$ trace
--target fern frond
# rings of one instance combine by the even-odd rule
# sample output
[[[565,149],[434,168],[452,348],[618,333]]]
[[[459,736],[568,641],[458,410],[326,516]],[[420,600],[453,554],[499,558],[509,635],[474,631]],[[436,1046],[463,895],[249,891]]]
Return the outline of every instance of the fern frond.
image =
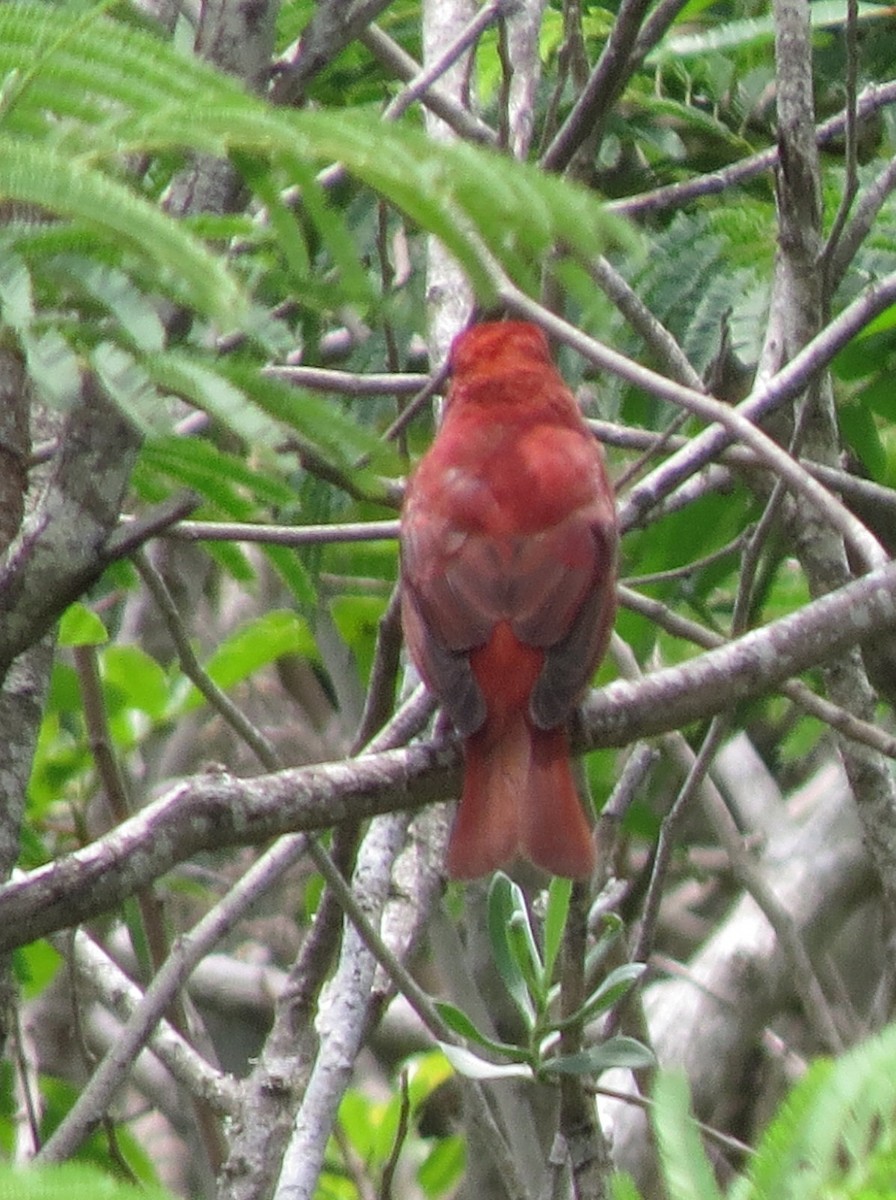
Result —
[[[66,38],[65,14],[48,15],[46,6],[17,3],[0,7],[0,70],[23,72],[28,81],[13,97],[2,119],[9,134],[27,140],[55,125],[53,145],[67,156],[114,167],[123,155],[178,150],[198,151],[220,157],[248,154],[270,162],[306,188],[310,214],[345,275],[357,270],[357,254],[349,261],[346,234],[330,209],[311,190],[307,165],[340,162],[352,176],[398,207],[412,221],[439,237],[467,270],[477,290],[488,295],[492,287],[490,255],[520,284],[535,286],[546,254],[558,247],[589,258],[615,239],[632,238],[623,222],[607,213],[599,199],[587,190],[476,146],[437,146],[412,125],[385,126],[373,111],[297,112],[274,110],[201,62],[187,60],[149,34],[101,17],[92,28],[75,28]],[[48,28],[58,36],[48,51]]]
[[[829,1197],[888,1195],[893,1191],[874,1193],[867,1186],[879,1173],[884,1161],[892,1171],[896,1122],[896,1026],[891,1026],[834,1061],[822,1060],[813,1064],[777,1114],[761,1140],[747,1176],[733,1191],[731,1200],[825,1200]]]
[[[118,243],[152,260],[168,283],[171,293],[195,309],[214,317],[227,326],[237,325],[250,305],[239,284],[220,259],[177,222],[109,176],[44,146],[0,133],[0,197],[82,222],[89,227],[115,237]]]

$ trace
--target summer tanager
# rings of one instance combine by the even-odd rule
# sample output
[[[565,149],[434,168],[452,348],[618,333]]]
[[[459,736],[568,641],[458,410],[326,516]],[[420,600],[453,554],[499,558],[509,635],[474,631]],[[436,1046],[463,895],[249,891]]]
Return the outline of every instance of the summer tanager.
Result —
[[[464,741],[464,784],[448,850],[447,869],[454,878],[474,878],[522,856],[548,871],[573,878],[587,877],[595,863],[594,845],[571,775],[566,723],[605,650],[615,613],[616,512],[601,449],[583,420],[575,399],[555,368],[543,333],[531,323],[509,321],[479,324],[457,336],[450,353],[451,382],[440,431],[409,482],[402,517],[402,621],[409,652],[427,686],[438,698]]]

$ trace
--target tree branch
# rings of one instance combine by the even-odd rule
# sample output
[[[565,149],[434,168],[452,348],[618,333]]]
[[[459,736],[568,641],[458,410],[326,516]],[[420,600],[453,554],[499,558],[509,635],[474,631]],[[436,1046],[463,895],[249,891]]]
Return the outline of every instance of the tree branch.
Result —
[[[109,560],[106,542],[114,531],[140,442],[137,430],[104,395],[90,375],[83,380],[81,396],[66,420],[61,439],[62,450],[53,475],[34,513],[26,519],[0,570],[0,674],[18,654],[39,640],[70,602],[79,596],[102,572]]]

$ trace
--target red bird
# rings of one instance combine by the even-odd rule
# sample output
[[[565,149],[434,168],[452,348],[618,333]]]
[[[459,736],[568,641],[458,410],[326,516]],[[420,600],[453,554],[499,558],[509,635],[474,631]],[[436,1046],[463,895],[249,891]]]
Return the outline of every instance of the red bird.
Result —
[[[615,611],[615,566],[618,535],[615,505],[600,446],[587,428],[574,397],[552,363],[545,335],[531,323],[508,321],[476,325],[455,338],[449,357],[452,380],[439,433],[409,482],[402,515],[402,621],[409,652],[426,685],[437,696],[464,741],[465,783],[448,850],[447,869],[454,878],[475,878],[521,855],[549,872],[577,879],[590,875],[596,854],[570,769],[566,723],[606,649]]]

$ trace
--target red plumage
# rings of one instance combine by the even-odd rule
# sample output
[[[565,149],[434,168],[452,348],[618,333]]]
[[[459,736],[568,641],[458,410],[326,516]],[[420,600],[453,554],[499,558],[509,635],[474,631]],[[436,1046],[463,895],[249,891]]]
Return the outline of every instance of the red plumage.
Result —
[[[571,775],[566,724],[607,646],[615,611],[616,512],[600,446],[586,426],[575,399],[554,366],[545,337],[534,324],[507,321],[476,325],[455,339],[450,356],[452,379],[438,436],[409,481],[402,517],[402,618],[408,649],[425,683],[436,694],[464,741],[464,786],[448,852],[448,871],[455,878],[474,878],[522,856],[550,872],[574,878],[587,877],[594,865],[593,841]]]

